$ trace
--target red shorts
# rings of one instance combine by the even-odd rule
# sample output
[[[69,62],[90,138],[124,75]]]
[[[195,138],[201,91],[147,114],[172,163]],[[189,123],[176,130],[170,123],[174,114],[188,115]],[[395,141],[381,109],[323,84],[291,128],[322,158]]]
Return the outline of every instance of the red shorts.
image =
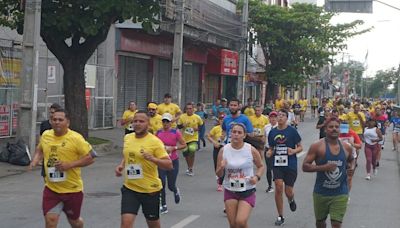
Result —
[[[80,215],[81,208],[83,200],[83,192],[69,193],[57,193],[51,190],[45,185],[43,192],[43,199],[42,203],[43,213],[45,217],[47,213],[55,213],[60,214],[63,210],[66,215],[68,219],[75,220],[79,219]]]

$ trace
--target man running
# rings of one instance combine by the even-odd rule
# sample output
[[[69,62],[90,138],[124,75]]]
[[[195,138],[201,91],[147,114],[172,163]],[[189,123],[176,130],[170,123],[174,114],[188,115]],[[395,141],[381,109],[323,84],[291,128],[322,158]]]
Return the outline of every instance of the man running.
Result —
[[[83,182],[81,176],[81,168],[92,164],[96,155],[91,146],[79,133],[69,129],[70,121],[68,113],[62,109],[58,109],[53,113],[51,122],[52,130],[48,130],[44,132],[36,149],[34,157],[30,165],[30,169],[34,168],[44,158],[45,183],[42,206],[46,227],[57,227],[60,215],[62,211],[65,213],[69,223],[74,228],[82,228],[84,223],[80,216],[83,197]]]
[[[254,143],[253,143],[255,147],[260,153],[261,158],[263,158],[264,154],[263,150],[265,145],[264,128],[269,122],[269,118],[262,114],[262,109],[260,105],[255,106],[255,115],[249,117],[253,127],[253,131],[254,135],[253,139]]]
[[[157,111],[159,115],[163,115],[165,113],[169,113],[174,117],[172,121],[172,127],[175,128],[176,128],[176,122],[179,118],[179,117],[182,113],[182,112],[178,105],[174,103],[172,103],[172,98],[171,94],[167,93],[164,96],[164,103],[159,104],[158,107]]]
[[[275,199],[278,215],[275,225],[280,226],[285,223],[285,219],[283,215],[283,192],[284,190],[289,203],[291,211],[295,211],[297,207],[295,202],[293,189],[297,176],[297,158],[296,154],[302,152],[301,138],[296,129],[287,125],[288,114],[287,110],[281,109],[278,113],[278,126],[271,130],[268,136],[268,142],[270,147],[267,156],[273,158],[273,171],[275,186]]]
[[[125,134],[128,134],[134,132],[133,126],[132,121],[133,123],[133,118],[136,112],[137,112],[136,105],[134,101],[131,101],[130,100],[128,109],[124,111],[121,122],[121,125],[123,125],[125,129]]]
[[[161,129],[162,129],[163,125],[162,124],[162,116],[159,114],[157,112],[158,107],[156,103],[152,102],[149,102],[147,106],[148,115],[150,119],[149,122],[150,123],[148,131],[153,134],[156,134],[157,131]]]
[[[159,217],[160,191],[162,188],[162,183],[159,177],[158,168],[169,170],[173,168],[172,163],[165,149],[162,141],[152,134],[148,134],[149,124],[149,117],[145,111],[138,111],[135,115],[133,121],[135,132],[124,136],[123,159],[115,169],[116,176],[120,176],[124,175],[124,183],[121,189],[122,196],[121,205],[121,228],[130,228],[134,225],[139,208],[142,206],[142,210],[149,228],[160,228],[160,222]]]
[[[188,103],[185,107],[185,113],[181,115],[178,121],[178,128],[182,130],[184,139],[186,143],[187,147],[183,153],[187,163],[186,175],[190,176],[194,175],[193,169],[195,158],[195,153],[198,149],[199,130],[203,123],[202,118],[194,113],[194,107],[192,103]]]
[[[346,211],[348,198],[347,176],[352,173],[355,165],[351,146],[348,144],[343,144],[338,140],[339,134],[339,120],[336,118],[330,118],[327,123],[326,128],[326,137],[312,144],[303,162],[302,168],[304,172],[317,172],[316,182],[315,183],[313,196],[314,206],[314,210],[317,228],[325,228],[327,216],[330,215],[332,228],[337,228],[341,227],[342,221]]]

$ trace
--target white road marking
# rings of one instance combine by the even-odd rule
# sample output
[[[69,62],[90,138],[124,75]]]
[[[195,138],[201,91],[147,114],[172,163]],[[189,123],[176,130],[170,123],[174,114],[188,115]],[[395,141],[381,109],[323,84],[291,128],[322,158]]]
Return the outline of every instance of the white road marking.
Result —
[[[296,155],[298,159],[299,158],[303,156],[307,153],[307,151],[303,151],[301,152]]]
[[[200,215],[190,215],[190,216],[184,219],[178,223],[172,226],[171,228],[182,228],[189,224],[200,217]]]

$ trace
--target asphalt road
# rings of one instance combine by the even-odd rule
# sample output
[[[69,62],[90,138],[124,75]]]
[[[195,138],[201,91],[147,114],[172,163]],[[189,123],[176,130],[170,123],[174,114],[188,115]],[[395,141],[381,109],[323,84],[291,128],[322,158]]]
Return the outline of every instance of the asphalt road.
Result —
[[[381,166],[378,175],[370,181],[365,180],[365,158],[362,152],[359,162],[359,167],[355,174],[350,203],[344,220],[343,227],[358,228],[373,228],[400,227],[400,218],[398,214],[400,210],[400,185],[399,170],[396,160],[395,153],[391,151],[391,142],[389,138],[382,155]],[[178,205],[173,202],[172,192],[167,192],[167,201],[169,213],[161,216],[162,227],[183,228],[181,227],[205,228],[228,227],[227,220],[223,212],[223,193],[217,192],[212,160],[212,151],[209,144],[206,149],[202,149],[196,154],[195,177],[189,177],[184,174],[186,167],[184,159],[180,159],[180,173],[178,179],[178,185],[182,194],[182,202]],[[121,159],[121,152],[117,151],[113,154],[99,157],[94,165],[83,169],[83,173],[85,188],[85,198],[82,210],[82,215],[85,221],[85,227],[102,228],[110,228],[119,227],[120,221],[120,189],[123,179],[114,176],[114,168]],[[43,187],[43,181],[38,170],[0,178],[0,227],[4,228],[25,227],[29,228],[44,227],[44,221],[41,209],[41,199]],[[312,200],[312,191],[315,179],[315,174],[303,173],[299,168],[299,173],[295,188],[295,198],[298,206],[296,212],[290,212],[286,198],[284,212],[286,219],[285,227],[306,228],[315,227]],[[266,181],[265,176],[257,186],[257,195],[256,206],[253,210],[249,223],[249,227],[273,227],[277,215],[275,206],[273,193],[265,193]],[[318,133],[315,127],[316,120],[307,119],[305,123],[301,123],[299,131],[303,139],[303,145],[306,151],[312,142],[318,138]],[[136,227],[147,227],[141,211],[136,222]],[[59,227],[69,227],[66,218],[62,215]],[[300,168],[305,152],[300,155],[299,166]]]

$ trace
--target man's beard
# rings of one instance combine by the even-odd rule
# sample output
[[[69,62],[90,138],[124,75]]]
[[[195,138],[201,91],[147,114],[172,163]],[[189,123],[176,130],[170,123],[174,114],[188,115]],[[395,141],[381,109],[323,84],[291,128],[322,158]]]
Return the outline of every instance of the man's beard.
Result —
[[[231,114],[237,114],[239,110],[230,110]]]

